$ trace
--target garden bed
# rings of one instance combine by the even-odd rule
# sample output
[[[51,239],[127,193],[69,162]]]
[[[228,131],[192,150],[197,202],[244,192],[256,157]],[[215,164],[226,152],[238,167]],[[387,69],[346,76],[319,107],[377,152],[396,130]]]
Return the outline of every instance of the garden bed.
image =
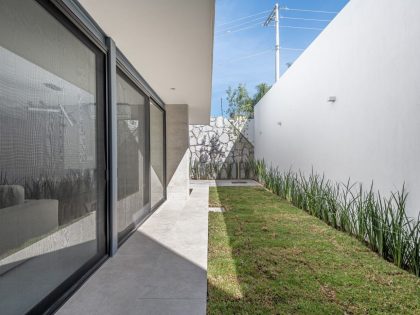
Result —
[[[356,238],[333,228],[317,218],[283,200],[263,188],[257,187],[211,187],[210,192],[210,207],[225,207],[226,212],[209,214],[208,298],[208,305],[207,309],[209,314],[388,314],[420,314],[420,279],[388,262],[372,251]]]

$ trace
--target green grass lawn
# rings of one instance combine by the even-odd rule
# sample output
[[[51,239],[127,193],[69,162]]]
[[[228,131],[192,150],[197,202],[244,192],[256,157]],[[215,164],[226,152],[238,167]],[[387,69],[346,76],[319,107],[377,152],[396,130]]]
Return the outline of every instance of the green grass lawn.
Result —
[[[209,213],[208,297],[207,314],[420,314],[420,279],[384,260],[353,237],[336,230],[316,218],[280,199],[275,195],[262,188],[244,187],[219,187],[210,189],[210,206],[224,206],[227,211],[223,213]]]

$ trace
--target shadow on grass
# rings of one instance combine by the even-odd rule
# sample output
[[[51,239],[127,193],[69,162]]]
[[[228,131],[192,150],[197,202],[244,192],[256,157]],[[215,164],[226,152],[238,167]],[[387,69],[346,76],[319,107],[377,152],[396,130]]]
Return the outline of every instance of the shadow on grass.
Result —
[[[208,284],[208,298],[207,313],[212,314],[355,314],[378,313],[401,314],[420,314],[420,280],[383,260],[355,239],[333,229],[317,219],[298,209],[262,188],[240,187],[215,187],[210,189],[210,206],[223,206],[227,211],[223,213],[210,213],[209,229]]]

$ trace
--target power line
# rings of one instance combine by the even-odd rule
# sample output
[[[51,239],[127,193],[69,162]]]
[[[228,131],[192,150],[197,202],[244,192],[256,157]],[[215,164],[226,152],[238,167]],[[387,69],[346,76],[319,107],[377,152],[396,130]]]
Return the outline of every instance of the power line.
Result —
[[[242,26],[248,24],[252,22],[259,21],[259,23],[260,23],[265,20],[265,17],[259,18],[255,19],[245,22],[235,25],[230,26],[224,29],[216,31],[217,32],[225,32],[230,30],[231,28],[232,30],[240,26]]]
[[[240,23],[235,25],[235,22],[239,21],[264,14],[272,10],[265,10],[267,11],[262,11],[258,13],[250,15],[235,19],[225,23],[219,24],[218,27],[223,26],[227,28],[217,31],[215,35],[219,35],[225,33],[236,33],[234,32],[245,30],[254,27],[247,27],[238,29],[234,29],[240,26],[246,25],[252,22],[265,20],[265,17],[261,17]],[[318,10],[301,9],[293,8],[283,7],[278,10],[288,11],[307,12],[317,13],[332,14],[337,14],[338,12]],[[332,20],[322,19],[306,18],[298,17],[280,16],[280,19],[297,20],[308,21],[325,22],[329,22]],[[292,27],[298,29],[300,27]],[[258,26],[259,24],[253,24]],[[292,28],[291,26],[286,28]],[[312,28],[306,28],[308,29],[312,29]],[[305,28],[301,28],[302,29],[307,29]]]
[[[246,59],[257,56],[270,52],[274,51],[272,50],[274,49],[268,49],[270,50],[266,50],[259,52],[244,56],[232,59],[227,62],[230,62]]]
[[[224,31],[218,34],[215,34],[215,36],[220,36],[227,35],[241,31],[250,29],[255,28],[262,25],[261,23],[257,23],[257,24],[242,28],[233,30],[230,30]]]
[[[256,25],[253,25],[246,27],[234,30],[230,30],[222,32],[214,35],[218,37],[228,35],[238,32],[255,28],[261,26],[261,23],[257,23]],[[305,27],[296,26],[286,25],[280,25],[280,28],[296,29],[305,30],[309,30],[322,31],[323,29],[324,28]]]
[[[266,13],[271,11],[272,10],[268,10],[264,11],[251,15],[246,16],[232,20],[229,22],[224,23],[217,25],[218,27],[221,26],[231,24],[237,21],[239,21],[247,18],[254,17],[259,15],[266,14]]]
[[[295,26],[284,25],[280,25],[280,28],[287,28],[294,29],[311,30],[321,31],[324,29],[322,28],[305,27]]]
[[[238,32],[258,27],[265,18],[264,17],[260,17],[243,22],[235,25],[235,22],[250,18],[251,17],[259,16],[268,12],[271,12],[271,10],[267,10],[258,13],[246,16],[236,19],[230,21],[219,25],[220,26],[226,25],[225,29],[220,30],[215,33],[215,36],[221,36]],[[338,13],[338,12],[318,10],[301,9],[293,8],[283,7],[278,10],[288,11],[307,12],[317,13],[334,14]],[[326,19],[304,18],[300,17],[280,16],[280,19],[308,21],[323,22],[330,22],[331,20]],[[311,30],[322,31],[322,28],[309,27],[286,25],[280,25],[280,28],[298,29],[305,30]],[[241,28],[236,28],[244,25],[248,25]],[[249,24],[256,21],[259,23]]]
[[[267,49],[269,50],[265,50],[247,55],[231,59],[227,61],[228,63],[240,60],[242,60],[265,54],[274,51],[274,49]],[[302,48],[284,47],[281,47],[279,48],[283,50],[298,51],[304,51],[304,49]]]
[[[303,51],[306,49],[301,48],[297,48],[285,47],[281,47],[279,48],[284,50],[299,51]]]
[[[287,11],[307,12],[317,13],[332,14],[336,14],[339,12],[327,11],[317,10],[301,9],[291,8],[285,7],[281,7],[283,8],[279,8],[280,10]]]
[[[336,14],[339,12],[329,11],[318,10],[302,9],[284,7],[280,7],[279,10],[286,11],[306,12],[317,13],[332,14]],[[224,25],[234,24],[235,22],[243,20],[251,17],[255,17],[266,13],[271,12],[271,10],[266,10],[251,15],[245,16],[235,19],[231,20],[231,21],[216,25],[218,26],[216,27],[226,26]],[[300,18],[292,18],[295,19],[302,19]],[[285,18],[287,17],[283,17],[281,18]]]
[[[312,21],[325,22],[329,22],[332,20],[322,19],[316,19],[308,18],[292,17],[280,16],[280,19],[298,20],[307,21]]]

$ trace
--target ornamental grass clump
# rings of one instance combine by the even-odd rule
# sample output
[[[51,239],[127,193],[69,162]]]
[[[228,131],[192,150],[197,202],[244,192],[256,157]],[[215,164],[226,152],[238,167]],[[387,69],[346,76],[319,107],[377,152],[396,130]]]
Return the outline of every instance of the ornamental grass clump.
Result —
[[[282,173],[278,168],[267,167],[264,160],[252,162],[255,179],[262,183],[267,189],[296,206],[319,218],[328,224],[337,229],[350,234],[362,241],[370,248],[389,261],[400,267],[420,276],[420,216],[415,220],[406,215],[406,207],[407,193],[404,185],[400,191],[391,193],[389,197],[382,196],[379,192],[375,192],[372,183],[367,191],[362,184],[351,183],[350,179],[345,183],[338,183],[328,180],[322,175],[316,174],[313,170],[308,177],[301,172],[296,173],[291,170]]]
[[[230,161],[220,162],[222,161],[212,161],[202,162],[198,160],[192,160],[190,163],[190,178],[196,180],[201,179],[201,180],[230,179],[250,179],[254,177],[255,162],[252,160],[246,160],[242,162]]]

